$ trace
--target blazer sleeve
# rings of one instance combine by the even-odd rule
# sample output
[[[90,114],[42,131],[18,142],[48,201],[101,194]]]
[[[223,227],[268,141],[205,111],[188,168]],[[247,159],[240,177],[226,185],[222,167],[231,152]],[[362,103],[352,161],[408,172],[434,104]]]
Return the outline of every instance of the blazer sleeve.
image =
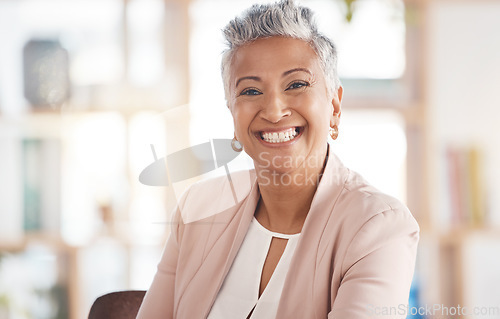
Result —
[[[362,226],[354,237],[347,250],[342,265],[343,277],[331,310],[328,315],[328,319],[372,319],[376,318],[385,319],[406,318],[409,293],[414,270],[419,232],[418,224],[406,208],[388,210],[372,217]]]
[[[177,206],[172,222],[171,232],[166,244],[160,261],[157,268],[157,272],[150,287],[146,293],[136,318],[139,319],[145,319],[166,318],[170,319],[174,317],[174,295],[176,274],[179,252],[179,245],[182,234],[182,221],[179,207]]]

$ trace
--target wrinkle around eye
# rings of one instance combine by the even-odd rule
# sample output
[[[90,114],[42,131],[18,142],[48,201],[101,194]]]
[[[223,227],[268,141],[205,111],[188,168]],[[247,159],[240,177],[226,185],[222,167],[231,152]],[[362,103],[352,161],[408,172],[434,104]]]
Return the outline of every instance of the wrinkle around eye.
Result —
[[[310,86],[310,83],[306,81],[293,81],[293,82],[289,84],[285,90],[285,91],[289,90],[300,89],[305,89],[305,88]]]
[[[257,89],[255,88],[246,88],[240,92],[238,96],[254,96],[263,94]]]

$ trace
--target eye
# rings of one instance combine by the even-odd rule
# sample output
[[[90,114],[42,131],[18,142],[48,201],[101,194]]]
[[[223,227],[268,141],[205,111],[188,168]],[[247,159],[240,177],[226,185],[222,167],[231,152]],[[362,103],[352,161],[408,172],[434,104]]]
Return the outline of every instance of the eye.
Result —
[[[293,82],[287,87],[285,91],[287,90],[298,89],[300,88],[309,86],[309,83],[308,83],[304,81],[296,81],[294,82]]]
[[[258,95],[262,94],[261,92],[254,88],[246,88],[248,89],[244,89],[240,94],[240,96],[243,95]]]

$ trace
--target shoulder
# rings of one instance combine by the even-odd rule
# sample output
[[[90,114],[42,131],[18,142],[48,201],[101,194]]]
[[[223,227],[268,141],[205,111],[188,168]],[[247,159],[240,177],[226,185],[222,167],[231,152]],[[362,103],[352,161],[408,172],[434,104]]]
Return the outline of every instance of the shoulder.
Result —
[[[348,168],[342,188],[334,206],[332,213],[333,220],[340,225],[344,247],[356,250],[361,249],[365,250],[369,247],[360,247],[367,245],[375,248],[376,245],[381,244],[386,240],[392,239],[404,236],[418,237],[419,227],[415,219],[407,207],[399,200],[389,195],[382,192],[368,183],[362,176]]]
[[[330,220],[329,227],[336,227],[341,223],[344,234],[352,234],[356,232],[370,219],[382,213],[391,211],[396,215],[417,224],[407,207],[399,200],[381,191],[369,183],[358,173],[346,167],[336,155],[332,153],[328,160],[324,175],[321,180],[319,187],[321,187],[320,200],[324,203],[323,208],[331,207]]]
[[[349,174],[335,208],[342,217],[342,228],[347,230],[346,254],[344,262],[351,264],[369,254],[381,248],[396,242],[407,247],[415,247],[419,237],[419,225],[407,207],[399,200],[380,191],[368,183],[356,172],[349,170]]]
[[[371,219],[377,216],[393,216],[392,219],[401,220],[413,224],[418,227],[416,222],[408,208],[398,199],[379,190],[370,184],[359,174],[351,170],[348,170],[348,176],[346,179],[336,205],[336,208],[342,208],[341,211],[345,214],[347,219],[356,224],[360,227]]]
[[[178,209],[181,215],[183,223],[188,223],[200,220],[221,212],[235,206],[246,198],[249,194],[255,179],[255,174],[253,170],[245,170],[231,173],[230,175],[219,176],[196,182],[187,189],[182,195],[178,205]]]

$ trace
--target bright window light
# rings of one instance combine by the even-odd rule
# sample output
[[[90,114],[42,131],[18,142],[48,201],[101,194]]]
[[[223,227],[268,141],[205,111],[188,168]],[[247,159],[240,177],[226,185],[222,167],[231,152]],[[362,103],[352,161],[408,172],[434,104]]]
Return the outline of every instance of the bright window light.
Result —
[[[351,22],[347,22],[345,16],[345,4],[341,1],[312,0],[302,2],[317,13],[319,28],[329,36],[337,44],[339,63],[339,74],[341,78],[375,79],[397,79],[403,75],[405,68],[405,22],[404,18],[405,8],[402,0],[357,0],[354,5],[355,9]]]
[[[120,80],[123,75],[123,60],[120,28],[122,24],[123,1],[117,0],[88,1],[84,0],[46,0],[42,1],[32,0],[20,1],[18,11],[21,28],[12,28],[16,34],[27,41],[31,38],[47,38],[60,40],[65,48],[70,52],[71,71],[71,79],[74,85],[91,85],[104,84]]]
[[[339,131],[339,137],[333,144],[333,150],[341,159],[347,167],[361,174],[370,183],[382,191],[406,202],[406,161],[407,147],[404,120],[400,114],[395,111],[371,111],[361,110],[357,111],[343,110]]]
[[[127,19],[129,35],[129,47],[130,51],[129,60],[129,79],[132,84],[139,86],[144,86],[153,85],[159,82],[164,74],[164,35],[163,31],[165,15],[165,8],[163,0],[133,0],[128,2],[127,13]]]
[[[73,116],[69,115],[64,119],[63,128],[65,134],[63,143],[62,194],[62,236],[68,243],[76,245],[84,244],[100,231],[99,226],[100,214],[99,205],[109,205],[120,218],[128,199],[127,181],[125,179],[125,166],[126,152],[125,143],[126,131],[124,119],[119,113],[108,113],[79,115]]]

